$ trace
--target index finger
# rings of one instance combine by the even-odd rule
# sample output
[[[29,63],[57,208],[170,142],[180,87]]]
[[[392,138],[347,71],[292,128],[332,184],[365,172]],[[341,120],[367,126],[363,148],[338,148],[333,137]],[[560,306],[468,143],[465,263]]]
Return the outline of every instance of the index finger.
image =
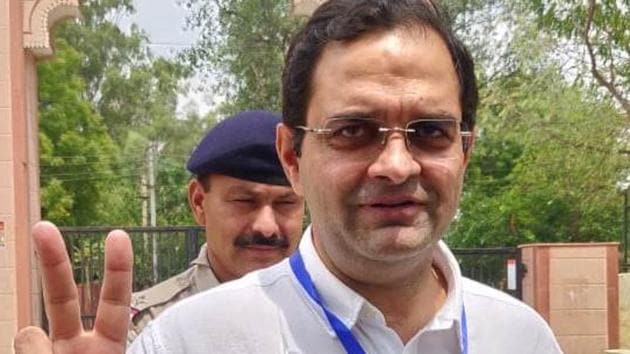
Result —
[[[77,290],[74,281],[70,262],[62,236],[58,229],[51,222],[38,222],[33,228],[32,232],[37,253],[42,277],[45,307],[50,327],[50,339],[68,339],[78,335],[82,332],[82,326],[80,318],[80,309]]]

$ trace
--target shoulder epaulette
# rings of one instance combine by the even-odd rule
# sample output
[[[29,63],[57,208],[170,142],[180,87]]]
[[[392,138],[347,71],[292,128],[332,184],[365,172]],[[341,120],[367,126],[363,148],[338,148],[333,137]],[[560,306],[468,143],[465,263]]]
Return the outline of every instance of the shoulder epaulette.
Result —
[[[193,269],[190,268],[185,271],[157,284],[149,288],[132,294],[131,305],[132,316],[143,311],[148,308],[165,303],[176,297],[179,293],[187,288],[191,285],[191,274]]]

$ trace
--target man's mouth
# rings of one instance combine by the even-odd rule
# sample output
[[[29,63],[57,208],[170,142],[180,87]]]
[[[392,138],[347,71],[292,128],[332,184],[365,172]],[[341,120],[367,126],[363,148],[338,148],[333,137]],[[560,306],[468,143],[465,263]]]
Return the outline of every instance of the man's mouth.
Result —
[[[240,247],[243,249],[261,252],[273,252],[286,249],[287,248],[277,246],[257,245],[249,245],[245,246]]]
[[[390,203],[376,203],[370,204],[371,207],[382,208],[395,208],[411,206],[417,205],[418,204],[412,201],[400,201],[402,202]]]
[[[415,197],[407,195],[394,195],[390,196],[382,196],[371,198],[360,204],[360,207],[371,219],[395,223],[407,224],[413,221],[422,210],[425,209],[426,203]]]
[[[235,246],[242,248],[257,250],[269,250],[286,249],[290,246],[287,238],[283,236],[273,235],[268,237],[260,234],[255,234],[253,235],[244,235],[237,237],[234,243]]]
[[[389,195],[385,196],[379,196],[368,198],[361,204],[362,206],[383,207],[387,208],[389,207],[393,208],[424,204],[422,200],[411,195]]]

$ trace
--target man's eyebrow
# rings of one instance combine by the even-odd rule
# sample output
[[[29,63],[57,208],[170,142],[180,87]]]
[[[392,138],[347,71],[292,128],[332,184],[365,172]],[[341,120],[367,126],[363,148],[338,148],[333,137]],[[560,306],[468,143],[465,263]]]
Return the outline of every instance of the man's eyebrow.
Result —
[[[295,193],[291,192],[286,192],[278,197],[278,199],[297,199],[298,197]]]
[[[226,195],[232,195],[236,194],[254,196],[258,193],[242,186],[232,186],[227,189]]]
[[[453,115],[447,112],[446,112],[440,111],[442,112],[422,112],[413,116],[418,117],[414,119],[444,119],[458,121],[458,119]]]
[[[360,119],[380,117],[378,112],[360,111],[351,111],[337,114],[327,117],[327,119],[337,119],[341,118],[352,119]],[[412,120],[423,119],[445,119],[449,120],[460,121],[453,114],[443,111],[439,111],[435,112],[420,112],[412,115]]]
[[[341,118],[354,119],[371,118],[379,115],[378,114],[378,113],[374,111],[365,111],[353,110],[355,111],[351,111],[334,114],[330,116],[326,117],[326,119],[337,119]]]

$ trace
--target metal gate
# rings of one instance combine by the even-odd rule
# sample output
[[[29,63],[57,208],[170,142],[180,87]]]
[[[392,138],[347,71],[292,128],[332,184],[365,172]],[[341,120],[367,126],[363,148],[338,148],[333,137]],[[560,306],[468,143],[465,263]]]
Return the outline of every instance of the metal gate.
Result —
[[[79,294],[82,318],[85,328],[92,328],[98,302],[103,275],[104,253],[104,240],[109,232],[114,229],[124,229],[129,235],[132,243],[134,256],[134,268],[133,291],[138,291],[149,287],[185,270],[197,256],[201,245],[205,240],[205,233],[203,228],[198,226],[167,226],[165,227],[68,227],[60,228],[66,244]]]
[[[451,249],[460,264],[461,271],[464,276],[503,291],[519,299],[522,299],[522,279],[525,273],[525,268],[521,261],[519,249],[515,247],[502,247],[500,248],[455,248]]]
[[[201,244],[205,241],[204,229],[198,226],[169,226],[167,227],[122,227],[130,236],[134,251],[134,272],[133,291],[139,291],[181,272],[187,268],[192,260],[196,258]],[[82,317],[85,328],[91,328],[95,317],[103,274],[104,248],[104,239],[110,231],[120,227],[66,227],[60,229],[66,242],[66,246],[71,259],[75,280],[79,290]],[[452,250],[459,262],[464,276],[504,291],[520,299],[522,274],[518,248],[457,248]],[[508,260],[515,260],[516,268],[516,289],[508,289],[509,280],[507,266]]]

